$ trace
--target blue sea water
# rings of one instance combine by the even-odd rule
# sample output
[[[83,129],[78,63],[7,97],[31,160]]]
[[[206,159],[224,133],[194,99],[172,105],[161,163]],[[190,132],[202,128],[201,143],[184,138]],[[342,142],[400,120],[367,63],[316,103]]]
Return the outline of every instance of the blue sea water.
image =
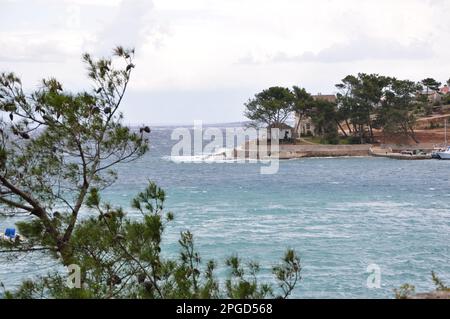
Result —
[[[104,198],[114,204],[129,208],[132,197],[147,185],[148,180],[156,181],[167,193],[166,209],[175,213],[175,221],[168,226],[164,241],[166,254],[175,256],[179,250],[177,242],[180,231],[189,229],[194,233],[196,245],[204,260],[215,259],[220,265],[218,276],[223,279],[226,274],[223,263],[226,257],[236,254],[246,260],[258,260],[262,266],[261,280],[271,280],[270,270],[287,248],[294,248],[302,258],[302,279],[292,295],[297,298],[393,298],[393,290],[405,283],[414,284],[418,292],[434,289],[430,274],[433,269],[445,282],[450,283],[450,161],[401,161],[379,158],[322,158],[281,161],[278,174],[261,176],[259,163],[175,163],[168,159],[173,144],[177,142],[170,139],[171,128],[154,128],[151,134],[151,151],[139,160],[119,168],[119,180],[102,194]],[[20,259],[4,259],[0,261],[0,280],[8,287],[12,287],[22,279],[56,268],[54,261],[40,254]],[[371,264],[379,265],[381,272],[381,289],[367,288],[367,267]],[[17,221],[17,217],[0,218],[1,229]],[[137,213],[129,210],[131,216]]]

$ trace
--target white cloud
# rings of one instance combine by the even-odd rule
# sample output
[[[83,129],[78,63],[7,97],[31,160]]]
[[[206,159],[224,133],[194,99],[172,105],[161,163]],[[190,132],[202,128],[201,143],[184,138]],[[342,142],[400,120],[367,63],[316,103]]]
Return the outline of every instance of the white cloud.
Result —
[[[147,43],[151,43],[156,46],[160,45],[165,32],[163,27],[159,25],[157,16],[155,15],[153,2],[148,0],[122,0],[119,4],[114,16],[108,19],[106,23],[102,26],[101,30],[85,43],[86,48],[90,51],[103,53],[110,52],[113,47],[120,45],[127,47],[134,47],[138,50]]]
[[[423,42],[415,42],[405,45],[391,39],[386,39],[366,37],[359,37],[344,43],[337,43],[316,53],[311,52],[307,52],[294,56],[290,56],[280,51],[269,60],[272,62],[292,62],[297,63],[308,62],[331,63],[352,62],[356,61],[369,60],[419,60],[432,58],[434,54],[431,43]]]
[[[247,92],[248,97],[269,85],[301,85],[314,92],[330,92],[335,83],[348,74],[360,72],[376,72],[416,80],[429,75],[443,81],[450,76],[446,67],[450,50],[447,34],[450,29],[450,0],[265,0],[230,0],[224,1],[202,0],[121,0],[63,0],[39,0],[35,2],[20,0],[2,1],[0,15],[0,69],[19,70],[23,76],[34,80],[41,76],[56,75],[64,82],[78,88],[86,85],[85,73],[79,57],[84,50],[104,56],[117,44],[137,47],[136,67],[131,86],[132,90],[150,98],[158,95],[158,103],[168,96],[189,96],[189,101],[197,101],[197,110],[205,109],[205,120],[218,121],[211,100],[202,99],[202,92],[208,96],[215,92],[227,92],[220,95],[220,106],[229,104],[235,110],[229,114],[238,114],[243,104],[236,105],[237,97],[230,92],[239,92],[239,99]],[[190,119],[189,108],[183,113],[182,98],[170,98],[180,119]],[[157,122],[170,120],[165,112]],[[131,110],[127,116],[138,118]],[[169,110],[171,106],[167,102],[164,107]],[[42,62],[46,62],[46,67],[42,70]]]
[[[14,62],[39,63],[62,63],[66,62],[68,58],[73,57],[78,53],[78,46],[82,43],[82,39],[77,34],[63,33],[56,32],[52,34],[44,36],[37,32],[31,32],[27,33],[21,32],[12,32],[10,33],[0,33],[0,46],[2,49],[0,52],[0,61]]]

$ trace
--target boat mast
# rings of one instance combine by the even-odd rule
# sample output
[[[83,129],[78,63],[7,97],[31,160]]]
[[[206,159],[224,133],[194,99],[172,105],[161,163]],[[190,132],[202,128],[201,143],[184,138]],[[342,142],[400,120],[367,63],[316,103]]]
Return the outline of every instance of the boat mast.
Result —
[[[446,117],[445,119],[445,123],[444,121],[445,125],[444,124],[445,128],[445,146],[449,145],[447,143],[447,123],[448,119]]]

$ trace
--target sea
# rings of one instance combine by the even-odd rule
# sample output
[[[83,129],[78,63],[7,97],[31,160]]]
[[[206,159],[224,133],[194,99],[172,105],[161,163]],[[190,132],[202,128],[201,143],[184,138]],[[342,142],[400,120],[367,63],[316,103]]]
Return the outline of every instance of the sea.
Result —
[[[450,161],[427,160],[419,161],[402,161],[375,157],[312,158],[281,161],[277,174],[260,174],[263,163],[253,162],[181,160],[171,155],[172,147],[180,140],[171,138],[174,127],[153,127],[150,136],[150,151],[139,160],[118,166],[118,181],[102,193],[103,199],[116,206],[122,206],[131,218],[139,218],[139,214],[131,208],[131,199],[152,180],[166,191],[167,197],[165,209],[174,213],[175,220],[165,228],[163,251],[166,257],[177,258],[180,249],[178,243],[180,231],[189,230],[194,234],[195,245],[204,263],[212,258],[218,265],[217,278],[223,283],[229,274],[225,264],[226,258],[236,255],[245,262],[258,261],[261,268],[258,280],[272,283],[276,292],[276,284],[271,274],[272,267],[278,264],[286,249],[294,249],[301,257],[301,280],[290,297],[298,298],[394,298],[394,289],[406,283],[414,285],[419,293],[434,290],[431,274],[432,270],[445,282],[450,285]],[[34,253],[16,258],[0,253],[0,280],[7,289],[14,289],[22,280],[60,268],[58,262],[41,253]],[[13,226],[16,221],[31,217],[17,216],[0,216],[0,229]]]

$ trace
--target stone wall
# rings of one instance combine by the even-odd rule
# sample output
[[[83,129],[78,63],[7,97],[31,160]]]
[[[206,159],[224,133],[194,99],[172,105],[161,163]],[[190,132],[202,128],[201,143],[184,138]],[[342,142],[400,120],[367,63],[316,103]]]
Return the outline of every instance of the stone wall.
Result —
[[[274,157],[278,155],[280,159],[289,159],[309,157],[335,157],[358,156],[370,156],[370,147],[373,146],[369,144],[357,145],[305,145],[281,144],[279,146],[279,150],[278,154],[272,149],[269,156]],[[266,156],[257,152],[257,147],[255,143],[247,143],[243,149],[234,151],[234,157],[240,157],[245,156],[245,158],[257,159]],[[268,149],[270,150],[270,145],[268,145]]]
[[[279,155],[280,159],[300,158],[305,157],[334,157],[357,156],[369,156],[369,152],[371,145],[367,144],[361,145],[280,145],[280,150]]]

